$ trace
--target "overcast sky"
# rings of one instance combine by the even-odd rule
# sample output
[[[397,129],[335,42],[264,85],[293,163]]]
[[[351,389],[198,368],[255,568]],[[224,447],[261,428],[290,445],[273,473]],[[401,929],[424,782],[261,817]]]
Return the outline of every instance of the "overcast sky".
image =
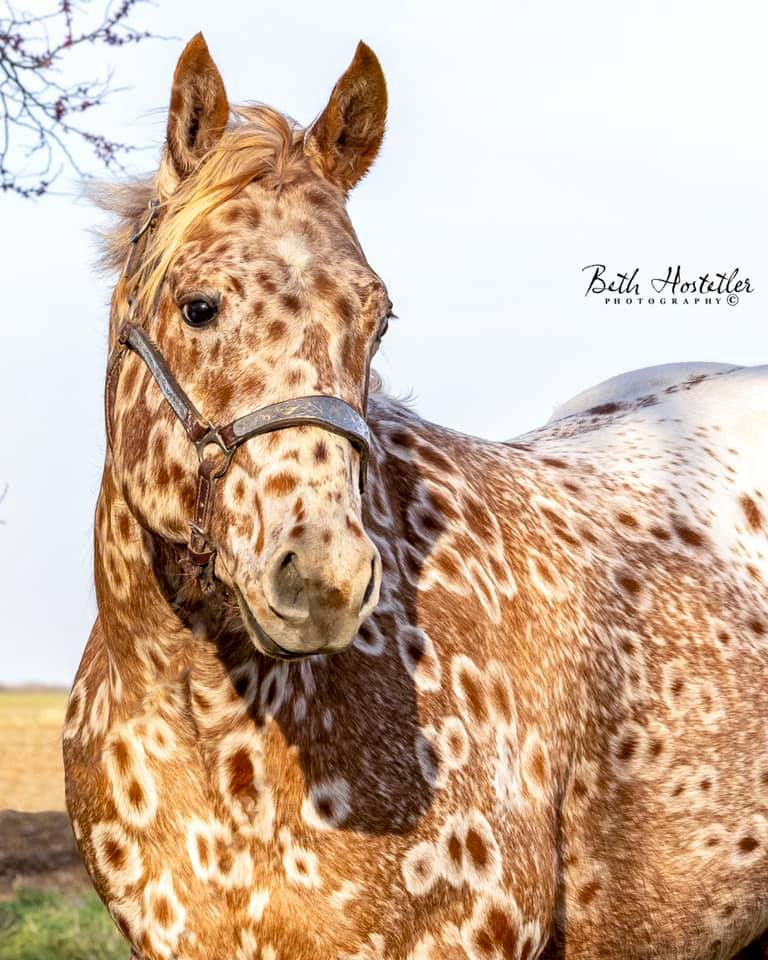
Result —
[[[486,437],[507,438],[545,422],[556,405],[585,387],[629,369],[670,361],[707,360],[752,364],[768,361],[765,332],[768,139],[768,8],[762,0],[618,3],[613,0],[509,0],[461,2],[286,0],[258,3],[161,0],[140,15],[148,28],[174,38],[108,54],[117,86],[128,87],[91,118],[105,132],[149,148],[137,155],[135,170],[148,169],[157,158],[173,67],[185,40],[202,28],[233,101],[264,100],[306,123],[317,114],[362,37],[378,52],[390,85],[390,119],[383,151],[373,171],[353,196],[350,212],[370,262],[386,281],[399,316],[381,350],[378,368],[393,391],[414,393],[425,417]],[[0,509],[0,682],[38,681],[70,683],[94,617],[91,526],[103,454],[102,394],[109,285],[92,271],[94,249],[87,232],[100,216],[68,195],[32,202],[0,195],[2,310],[0,322],[0,397],[3,411],[0,480],[10,486]],[[736,305],[605,305],[599,297],[585,298],[585,264],[604,262],[611,272],[639,268],[641,286],[679,263],[687,275],[739,269],[755,288]],[[97,50],[83,66],[92,77],[109,64]]]

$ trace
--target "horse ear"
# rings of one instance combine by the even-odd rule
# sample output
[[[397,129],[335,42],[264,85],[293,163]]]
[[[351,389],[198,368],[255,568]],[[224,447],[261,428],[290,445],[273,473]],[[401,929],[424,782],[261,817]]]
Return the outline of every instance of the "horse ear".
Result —
[[[174,73],[167,127],[167,151],[176,173],[182,179],[191,173],[208,150],[215,145],[220,138],[228,122],[229,106],[223,81],[210,53],[202,33],[198,33],[187,44],[179,59]]]
[[[375,159],[383,139],[387,110],[387,94],[385,78],[379,60],[371,49],[362,41],[358,44],[353,61],[336,84],[326,107],[308,130],[305,139],[305,153],[321,174],[348,191],[364,176]]]

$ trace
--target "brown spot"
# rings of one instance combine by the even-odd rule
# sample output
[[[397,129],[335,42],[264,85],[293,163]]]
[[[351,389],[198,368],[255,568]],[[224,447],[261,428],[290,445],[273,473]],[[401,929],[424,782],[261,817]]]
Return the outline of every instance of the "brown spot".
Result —
[[[740,498],[740,503],[746,517],[749,526],[752,532],[756,532],[762,528],[763,520],[761,512],[757,505],[749,495],[743,494]]]
[[[165,896],[159,895],[154,899],[154,913],[157,921],[160,926],[166,927],[170,924],[171,918],[171,909],[169,901]]]
[[[538,745],[530,759],[530,772],[539,785],[544,786],[546,782],[546,759],[542,748]]]
[[[540,508],[542,513],[554,526],[561,526],[565,523],[560,514],[548,507],[544,506]]]
[[[635,752],[637,747],[637,738],[631,735],[623,740],[618,751],[617,755],[620,760],[626,761],[631,759]]]
[[[409,450],[413,445],[413,437],[406,431],[402,429],[396,429],[390,434],[390,438],[393,443],[403,447]]]
[[[740,839],[738,846],[741,852],[746,854],[752,852],[759,846],[759,842],[754,838],[750,836],[746,836]]]
[[[197,835],[197,848],[198,858],[202,867],[208,869],[210,853],[207,840],[203,835]]]
[[[134,779],[129,786],[128,795],[129,800],[136,808],[145,804],[145,794],[140,784]]]
[[[677,535],[682,541],[690,546],[701,547],[704,542],[704,537],[698,532],[684,525],[675,523],[674,528]]]
[[[289,293],[281,295],[281,302],[286,309],[295,314],[299,313],[301,306],[301,302],[299,296],[295,294]]]
[[[279,472],[268,479],[265,485],[265,493],[270,496],[281,497],[291,493],[296,487],[299,481],[295,476],[286,472]]]
[[[453,466],[450,460],[443,454],[432,446],[424,445],[420,445],[418,451],[420,458],[437,469],[446,473],[453,473]]]
[[[337,206],[336,202],[327,194],[319,188],[307,189],[305,196],[308,203],[321,210],[334,210]]]
[[[75,716],[81,700],[79,693],[73,692],[70,697],[65,716],[65,723],[69,723]]]
[[[437,567],[446,575],[454,579],[459,579],[460,571],[457,563],[449,554],[442,552],[435,557],[434,562]]]
[[[122,846],[118,843],[112,840],[107,840],[102,848],[106,859],[113,868],[120,870],[125,864],[125,852]]]
[[[476,943],[481,952],[489,956],[494,955],[500,950],[503,957],[507,960],[512,960],[517,957],[519,939],[517,931],[510,922],[508,916],[500,909],[495,907],[489,910],[485,926],[477,935]]]
[[[554,585],[555,581],[552,570],[540,556],[535,556],[534,562],[538,575],[543,582],[551,586]]]
[[[582,798],[587,795],[588,791],[586,784],[581,780],[577,778],[573,783],[573,792],[575,797]]]
[[[268,324],[266,331],[268,340],[275,342],[280,342],[285,336],[287,329],[286,324],[280,320],[274,320]]]
[[[634,596],[640,593],[640,584],[638,580],[628,575],[621,575],[618,579],[618,583],[625,591]]]
[[[458,680],[463,692],[472,712],[478,720],[483,721],[486,717],[486,707],[481,688],[472,675],[463,670],[459,673]]]
[[[712,785],[710,780],[706,778],[701,781],[700,785],[702,792],[708,792],[711,788]]]
[[[343,295],[338,295],[335,300],[335,309],[342,321],[347,324],[351,324],[355,318],[354,308],[349,298]]]
[[[268,293],[272,294],[277,291],[277,285],[270,275],[265,271],[260,271],[257,275],[257,279],[262,288]]]
[[[594,880],[583,886],[579,891],[578,896],[579,903],[586,907],[594,898],[597,893],[601,887],[600,881]]]
[[[234,864],[234,855],[223,840],[219,838],[216,841],[216,857],[218,869],[222,872],[226,874],[230,872]]]
[[[296,524],[291,530],[289,536],[295,539],[300,539],[305,532],[306,528],[304,524]]]
[[[314,458],[316,463],[325,463],[328,458],[328,448],[326,443],[324,440],[320,440],[315,444],[314,451]]]
[[[600,405],[598,405],[588,409],[586,412],[589,415],[609,415],[618,412],[623,409],[622,405],[614,402],[611,402]]]
[[[454,863],[459,864],[462,862],[462,847],[459,840],[455,834],[451,834],[448,840],[448,853],[451,859]]]
[[[504,717],[508,717],[511,713],[511,705],[508,692],[502,681],[497,678],[492,679],[491,698],[499,714]]]
[[[466,846],[471,859],[476,869],[480,870],[487,866],[488,862],[488,851],[482,838],[475,830],[471,829],[468,833],[466,839]]]
[[[418,635],[414,635],[408,642],[406,651],[409,658],[413,663],[417,664],[424,658],[425,648],[424,642]]]
[[[127,512],[124,512],[119,515],[118,524],[119,533],[124,540],[128,540],[131,532],[131,518]]]
[[[636,529],[639,525],[636,519],[631,515],[627,513],[622,512],[617,515],[618,522],[630,528]]]
[[[122,739],[118,739],[113,742],[112,752],[120,774],[125,775],[129,769],[130,763],[130,752],[126,743]]]
[[[749,620],[749,627],[756,635],[760,636],[764,636],[766,631],[765,625],[760,621],[756,619]]]
[[[324,271],[318,270],[314,277],[314,284],[315,290],[319,296],[326,299],[331,297],[337,292],[337,283]]]
[[[542,462],[550,466],[560,469],[567,469],[568,465],[566,462],[558,458],[550,457],[542,457]]]
[[[230,791],[236,796],[253,790],[254,771],[252,762],[246,750],[242,748],[236,751],[228,758],[229,778]]]

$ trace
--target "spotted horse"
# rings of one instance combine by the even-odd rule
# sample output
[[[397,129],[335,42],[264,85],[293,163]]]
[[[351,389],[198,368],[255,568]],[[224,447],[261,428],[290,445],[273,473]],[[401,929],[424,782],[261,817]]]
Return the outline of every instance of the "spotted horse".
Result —
[[[345,210],[346,194],[368,170],[382,141],[386,109],[385,80],[375,55],[362,43],[319,117],[304,130],[264,105],[233,109],[201,35],[187,45],[175,70],[163,159],[153,177],[101,194],[116,223],[106,238],[107,263],[123,266],[112,301],[106,397],[108,445],[95,522],[96,621],[74,684],[63,734],[68,805],[80,850],[98,892],[139,960],[529,960],[536,958],[714,958],[766,956],[759,940],[768,924],[768,449],[768,368],[675,365],[622,376],[570,402],[546,426],[509,443],[482,441],[430,423],[381,390],[368,367],[393,310],[385,286],[368,264]]]

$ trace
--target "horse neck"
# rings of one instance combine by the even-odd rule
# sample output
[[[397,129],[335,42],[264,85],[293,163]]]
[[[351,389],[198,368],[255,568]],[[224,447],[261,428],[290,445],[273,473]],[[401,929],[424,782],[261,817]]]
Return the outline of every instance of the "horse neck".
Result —
[[[96,514],[94,552],[96,590],[100,624],[107,650],[113,686],[120,686],[122,695],[138,699],[161,679],[182,672],[196,643],[193,634],[176,613],[163,593],[154,569],[154,550],[152,539],[140,525],[121,496],[109,463],[105,466]]]

